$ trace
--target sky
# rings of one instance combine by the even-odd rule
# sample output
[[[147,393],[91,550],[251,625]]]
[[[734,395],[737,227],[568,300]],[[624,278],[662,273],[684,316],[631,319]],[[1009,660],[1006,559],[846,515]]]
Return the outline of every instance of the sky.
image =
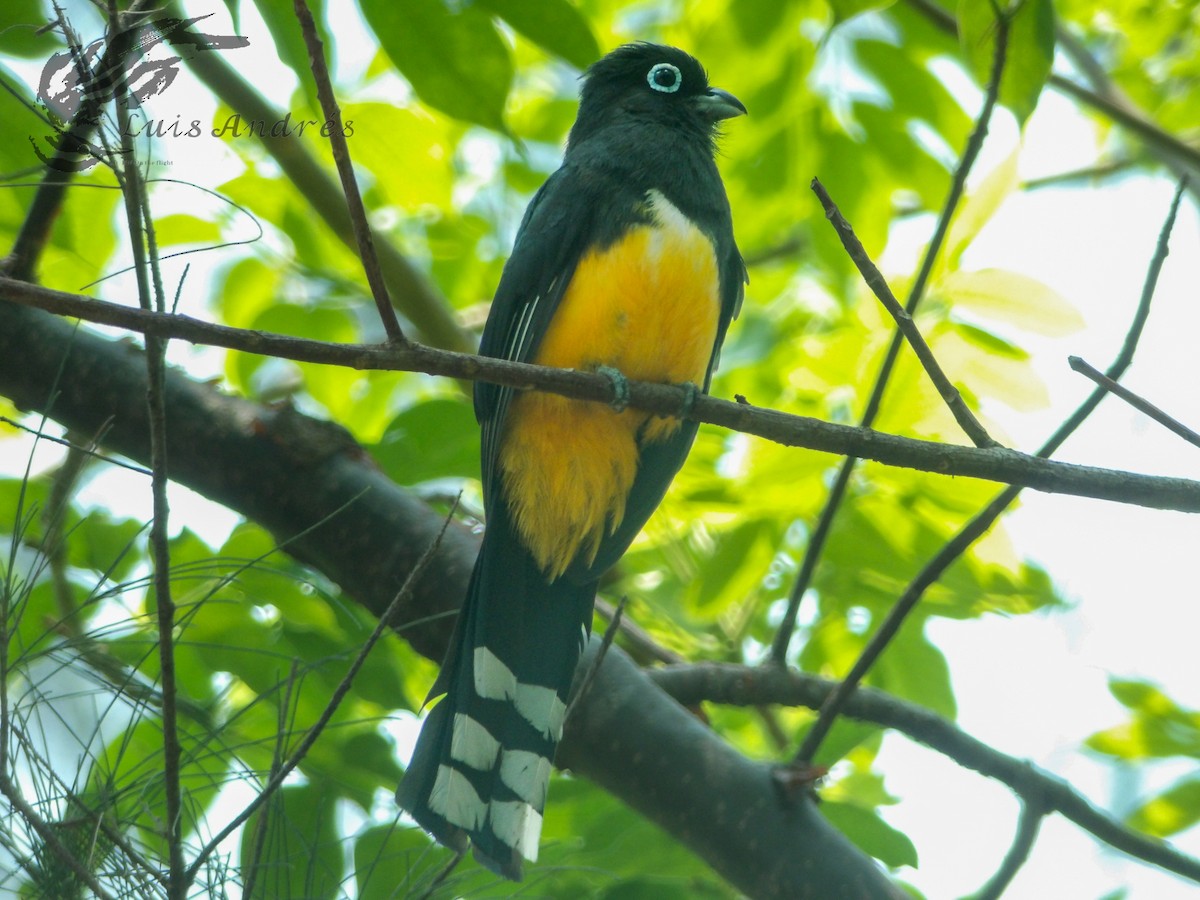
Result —
[[[1107,692],[1110,675],[1160,682],[1179,703],[1200,709],[1199,604],[1189,551],[1200,545],[1200,517],[1028,492],[1004,526],[1021,554],[1048,569],[1070,608],[1016,618],[932,622],[930,636],[949,658],[963,730],[1011,755],[1032,761],[1070,782],[1096,803],[1124,813],[1135,799],[1190,772],[1178,766],[1145,767],[1140,775],[1115,769],[1079,747],[1088,734],[1124,721],[1124,711]],[[990,405],[986,412],[1018,449],[1034,449],[1092,387],[1066,366],[1067,355],[1080,355],[1102,370],[1121,346],[1174,186],[1167,178],[1134,175],[1098,187],[1041,189],[1011,196],[963,259],[965,268],[1005,267],[1046,282],[1081,312],[1086,324],[1079,332],[1059,337],[1014,333],[1048,387],[1049,407],[1031,412]],[[983,885],[1006,851],[1016,822],[1017,804],[1006,788],[967,772],[901,737],[888,736],[878,763],[890,791],[904,799],[883,815],[917,841],[921,868],[899,873],[932,898],[961,896]],[[1195,335],[1200,333],[1200,224],[1193,204],[1184,202],[1140,353],[1123,382],[1185,422],[1200,427],[1200,393],[1193,368]],[[1099,898],[1123,886],[1133,900],[1171,900],[1195,895],[1194,887],[1106,849],[1070,823],[1051,816],[1008,897]],[[1111,397],[1058,455],[1062,460],[1200,479],[1200,453]],[[1021,177],[1032,178],[1085,166],[1097,157],[1097,130],[1065,100],[1048,90],[1022,136],[1001,113],[976,170],[982,179],[1022,141]],[[166,141],[172,173],[216,184],[237,173],[239,163],[210,142]],[[148,485],[142,477],[118,469],[87,484],[79,500],[134,515],[148,516]],[[217,542],[236,520],[232,515],[180,487],[172,490],[172,516]],[[911,272],[929,226],[918,219],[898,227],[882,265],[887,272]],[[243,61],[253,80],[286,106],[291,76],[268,53],[256,52]],[[220,373],[220,354],[173,344],[173,359],[201,375]],[[211,120],[212,104],[180,79],[169,100],[196,117]],[[24,468],[29,442],[7,441],[0,445],[0,471],[12,475]],[[339,20],[342,60],[370,59],[348,47],[368,39],[359,22]],[[246,9],[240,28],[258,49],[270,44],[252,10]],[[1200,828],[1177,837],[1179,848],[1200,856]],[[42,447],[37,466],[52,466],[58,451]],[[190,5],[194,12],[213,10],[225,25],[220,3]],[[102,289],[107,297],[123,295],[119,278]]]

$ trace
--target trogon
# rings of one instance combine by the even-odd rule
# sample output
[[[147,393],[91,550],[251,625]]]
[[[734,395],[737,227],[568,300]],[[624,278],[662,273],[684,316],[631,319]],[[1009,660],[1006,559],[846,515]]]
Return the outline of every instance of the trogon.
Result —
[[[477,859],[501,875],[518,879],[523,859],[535,861],[552,760],[562,733],[572,675],[590,631],[598,578],[619,559],[661,499],[692,445],[697,424],[612,405],[477,383],[474,408],[482,429],[482,485],[487,527],[454,635],[430,698],[444,695],[428,714],[396,801],[441,843],[463,852],[470,841]],[[481,340],[481,355],[608,374],[619,388],[623,378],[708,387],[726,330],[740,307],[747,272],[733,236],[730,206],[714,160],[717,122],[747,112],[731,93],[711,87],[699,61],[677,48],[639,42],[616,49],[587,69],[563,161],[530,202],[499,284]]]

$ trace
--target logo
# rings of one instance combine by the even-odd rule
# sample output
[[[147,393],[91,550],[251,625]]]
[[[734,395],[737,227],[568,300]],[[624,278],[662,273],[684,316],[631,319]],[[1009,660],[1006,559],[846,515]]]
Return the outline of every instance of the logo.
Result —
[[[190,31],[191,26],[213,14],[187,19],[163,17],[119,31],[103,40],[52,55],[42,70],[37,95],[56,133],[42,138],[53,150],[45,154],[32,135],[29,139],[37,156],[45,165],[60,172],[77,173],[89,170],[104,157],[108,151],[92,142],[92,136],[100,126],[105,104],[115,99],[127,107],[138,106],[169,88],[179,74],[179,63],[206,51],[246,48],[249,39],[234,35],[211,35]],[[175,54],[150,58],[151,51],[169,41]]]

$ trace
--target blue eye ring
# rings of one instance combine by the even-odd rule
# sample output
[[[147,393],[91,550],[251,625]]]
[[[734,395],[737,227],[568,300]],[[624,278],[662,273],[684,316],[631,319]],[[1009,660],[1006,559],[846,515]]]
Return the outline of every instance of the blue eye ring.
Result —
[[[647,83],[651,89],[665,93],[676,93],[682,85],[683,78],[679,68],[669,63],[660,63],[653,66],[647,74]]]

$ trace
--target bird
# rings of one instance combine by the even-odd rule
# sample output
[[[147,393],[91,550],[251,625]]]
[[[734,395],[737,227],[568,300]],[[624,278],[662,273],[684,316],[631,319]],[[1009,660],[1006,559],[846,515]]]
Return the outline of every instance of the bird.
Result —
[[[559,169],[550,175],[526,208],[481,336],[480,355],[606,374],[614,382],[614,403],[595,402],[477,382],[473,398],[481,432],[481,468],[486,530],[445,661],[425,703],[442,696],[427,715],[395,799],[434,839],[462,854],[470,845],[477,860],[499,875],[520,881],[523,861],[536,861],[551,767],[563,727],[573,673],[589,636],[598,579],[619,560],[664,496],[696,437],[696,422],[625,408],[620,399],[628,379],[684,385],[707,391],[727,329],[740,309],[748,274],[733,234],[731,208],[715,161],[719,122],[747,113],[733,94],[709,85],[706,71],[693,56],[675,47],[642,42],[622,45],[592,64],[583,75],[579,106]]]

